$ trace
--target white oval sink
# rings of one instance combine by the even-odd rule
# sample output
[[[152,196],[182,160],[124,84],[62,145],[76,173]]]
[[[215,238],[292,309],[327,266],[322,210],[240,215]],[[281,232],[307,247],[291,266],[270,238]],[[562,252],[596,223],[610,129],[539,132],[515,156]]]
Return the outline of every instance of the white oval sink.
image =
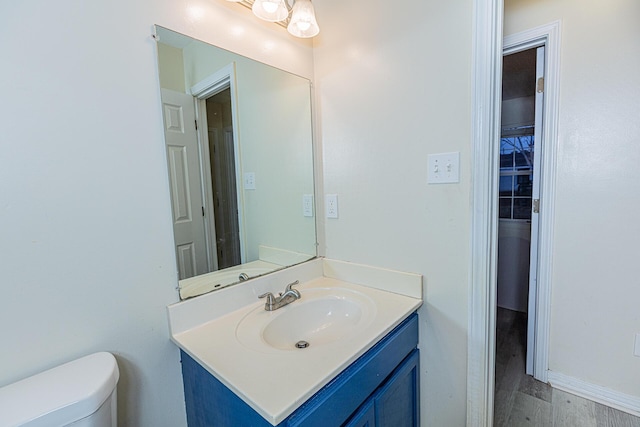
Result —
[[[314,288],[300,290],[302,297],[286,306],[271,312],[264,310],[264,304],[248,313],[239,323],[236,330],[236,336],[242,344],[254,350],[269,351],[301,351],[295,344],[303,341],[307,343],[309,348],[320,347],[346,339],[364,329],[372,322],[375,312],[375,306],[372,300],[360,292],[343,288]]]

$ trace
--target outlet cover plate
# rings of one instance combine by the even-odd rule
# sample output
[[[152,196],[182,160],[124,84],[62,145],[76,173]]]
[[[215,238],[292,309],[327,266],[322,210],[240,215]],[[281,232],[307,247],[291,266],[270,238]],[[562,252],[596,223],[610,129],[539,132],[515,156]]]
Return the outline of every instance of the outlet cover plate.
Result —
[[[326,218],[338,218],[338,203],[337,194],[327,194],[325,200]]]
[[[313,217],[313,194],[303,194],[303,216],[306,217]]]

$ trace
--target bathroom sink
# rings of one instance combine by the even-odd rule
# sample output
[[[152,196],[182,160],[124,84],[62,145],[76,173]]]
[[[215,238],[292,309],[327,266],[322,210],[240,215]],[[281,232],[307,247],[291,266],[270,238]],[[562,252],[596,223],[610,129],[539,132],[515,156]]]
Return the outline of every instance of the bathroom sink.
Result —
[[[265,310],[263,303],[248,313],[238,324],[235,337],[245,346],[251,349],[261,351],[299,351],[303,349],[320,347],[340,342],[367,328],[374,318],[376,310],[374,302],[367,296],[360,292],[344,288],[314,288],[301,291],[302,297],[286,306],[271,312]]]
[[[208,294],[173,304],[168,308],[172,339],[183,351],[272,425],[277,425],[352,363],[364,354],[422,304],[422,276],[324,259],[317,259]],[[301,283],[293,288],[300,292],[301,298],[273,311],[265,311],[265,299],[258,299],[259,295],[269,292],[276,295],[296,279]],[[298,341],[308,341],[309,347],[296,348]],[[243,270],[253,266],[244,265]]]

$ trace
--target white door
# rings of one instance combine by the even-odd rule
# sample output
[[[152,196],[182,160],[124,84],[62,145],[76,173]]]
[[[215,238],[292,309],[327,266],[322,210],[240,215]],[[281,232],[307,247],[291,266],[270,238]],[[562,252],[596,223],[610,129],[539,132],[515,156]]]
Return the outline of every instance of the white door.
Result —
[[[165,136],[173,217],[173,223],[178,264],[179,279],[184,279],[208,272],[204,225],[199,148],[196,129],[196,119],[194,98],[190,95],[165,89],[162,89],[162,102],[165,132]]]
[[[544,46],[537,48],[536,63],[536,82],[535,105],[534,140],[532,199],[531,234],[528,304],[527,333],[526,374],[538,377],[539,373],[534,372],[536,319],[537,309],[537,289],[538,255],[539,217],[539,210],[545,208],[540,206],[541,153],[543,146],[542,136],[544,85],[545,49]]]

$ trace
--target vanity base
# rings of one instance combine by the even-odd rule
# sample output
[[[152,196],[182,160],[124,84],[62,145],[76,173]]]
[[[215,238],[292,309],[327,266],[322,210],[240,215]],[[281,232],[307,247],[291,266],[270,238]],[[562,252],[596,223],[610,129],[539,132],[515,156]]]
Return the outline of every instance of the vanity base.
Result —
[[[415,312],[321,389],[278,425],[290,427],[298,426],[313,427],[348,426],[353,427],[364,426],[407,427],[419,425],[419,377],[418,318]],[[183,377],[188,425],[192,427],[208,426],[223,427],[253,426],[258,427],[269,427],[273,425],[208,372],[187,354],[181,351]]]

